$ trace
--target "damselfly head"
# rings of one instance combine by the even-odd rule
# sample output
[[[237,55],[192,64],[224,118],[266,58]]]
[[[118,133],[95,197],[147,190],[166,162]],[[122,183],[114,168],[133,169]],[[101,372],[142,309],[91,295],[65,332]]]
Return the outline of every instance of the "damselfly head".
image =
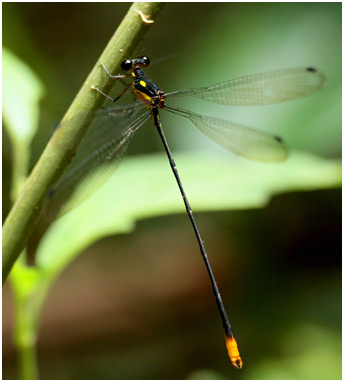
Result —
[[[148,58],[144,56],[134,59],[128,59],[126,60],[121,63],[121,67],[123,71],[133,71],[135,67],[139,67],[143,68],[147,67],[150,63],[150,62],[149,58]]]

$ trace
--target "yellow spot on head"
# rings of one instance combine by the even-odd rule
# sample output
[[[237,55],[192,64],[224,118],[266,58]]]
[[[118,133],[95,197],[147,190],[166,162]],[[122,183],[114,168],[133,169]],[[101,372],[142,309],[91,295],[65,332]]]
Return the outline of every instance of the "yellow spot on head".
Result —
[[[146,87],[146,82],[142,80],[141,79],[140,84],[141,86]]]
[[[226,335],[226,345],[228,352],[229,357],[234,367],[238,368],[236,369],[241,369],[243,365],[239,352],[238,347],[236,341],[232,335],[232,338],[231,338]]]

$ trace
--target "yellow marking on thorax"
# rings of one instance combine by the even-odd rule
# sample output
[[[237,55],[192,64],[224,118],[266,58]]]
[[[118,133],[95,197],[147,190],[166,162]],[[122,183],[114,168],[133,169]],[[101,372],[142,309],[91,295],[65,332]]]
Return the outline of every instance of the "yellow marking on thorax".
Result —
[[[136,94],[140,101],[146,104],[147,108],[150,108],[150,105],[146,103],[148,102],[147,101],[151,102],[149,101],[151,101],[151,97],[150,96],[146,94],[141,92],[134,88],[134,90]]]
[[[146,85],[147,85],[145,81],[141,80],[140,83],[141,86],[146,87]]]

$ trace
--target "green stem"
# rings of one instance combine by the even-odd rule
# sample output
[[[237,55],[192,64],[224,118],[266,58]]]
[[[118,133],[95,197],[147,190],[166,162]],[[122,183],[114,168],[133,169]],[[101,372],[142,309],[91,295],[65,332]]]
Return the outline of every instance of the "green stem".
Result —
[[[25,184],[17,200],[9,214],[3,226],[3,282],[5,281],[14,263],[23,249],[40,214],[45,195],[50,186],[62,175],[64,169],[72,158],[81,140],[84,136],[94,117],[94,111],[100,107],[105,100],[99,93],[91,90],[93,84],[105,92],[109,92],[115,81],[111,80],[97,63],[84,83],[65,115],[59,127],[47,146]],[[138,12],[139,10],[149,20],[155,20],[164,5],[160,3],[143,3],[133,3],[133,4],[99,59],[112,73],[118,72],[122,60],[131,56],[134,50],[150,27],[155,24],[146,22]]]
[[[36,380],[39,378],[38,373],[38,365],[35,345],[29,345],[23,346],[18,347],[19,354],[18,363],[18,368],[20,373],[19,378],[22,380]]]
[[[14,343],[18,353],[18,367],[20,379],[29,380],[33,380],[38,379],[38,363],[36,351],[39,312],[41,305],[39,297],[41,293],[39,271],[33,267],[29,267],[24,264],[24,259],[26,256],[25,250],[16,263],[16,267],[15,272],[11,273],[10,278],[13,293],[14,311],[14,324],[13,333]]]
[[[18,362],[19,378],[23,380],[38,380],[38,361],[36,352],[37,336],[37,326],[34,319],[33,314],[27,307],[28,299],[25,301],[21,301],[16,304],[18,311],[16,314],[17,322],[15,322],[15,341],[18,354]]]

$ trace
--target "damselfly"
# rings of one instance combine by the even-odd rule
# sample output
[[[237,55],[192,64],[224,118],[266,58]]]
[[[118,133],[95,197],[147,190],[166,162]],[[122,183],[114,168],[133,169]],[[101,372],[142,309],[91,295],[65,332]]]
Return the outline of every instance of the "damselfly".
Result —
[[[149,65],[149,60],[146,56],[125,60],[120,67],[129,74],[111,75],[103,65],[107,74],[114,79],[132,78],[132,80],[118,97],[112,98],[94,86],[92,88],[110,100],[116,102],[130,87],[139,100],[127,106],[116,106],[100,110],[97,117],[80,146],[79,150],[69,169],[49,192],[46,209],[48,217],[53,218],[64,214],[84,200],[107,180],[117,168],[135,132],[150,118],[159,134],[178,185],[189,217],[192,225],[209,275],[225,334],[227,350],[232,364],[237,368],[242,368],[242,362],[229,320],[225,310],[219,290],[202,240],[163,131],[159,110],[165,110],[189,119],[195,126],[211,139],[234,153],[250,159],[266,162],[277,162],[285,160],[287,156],[287,150],[281,138],[271,134],[220,119],[203,116],[184,109],[166,105],[166,101],[173,98],[192,96],[215,103],[234,106],[268,105],[309,95],[321,89],[325,83],[324,75],[312,67],[297,68],[274,71],[235,79],[212,86],[165,93],[153,81],[147,77],[143,69]],[[141,110],[145,110],[141,115],[137,116]]]

